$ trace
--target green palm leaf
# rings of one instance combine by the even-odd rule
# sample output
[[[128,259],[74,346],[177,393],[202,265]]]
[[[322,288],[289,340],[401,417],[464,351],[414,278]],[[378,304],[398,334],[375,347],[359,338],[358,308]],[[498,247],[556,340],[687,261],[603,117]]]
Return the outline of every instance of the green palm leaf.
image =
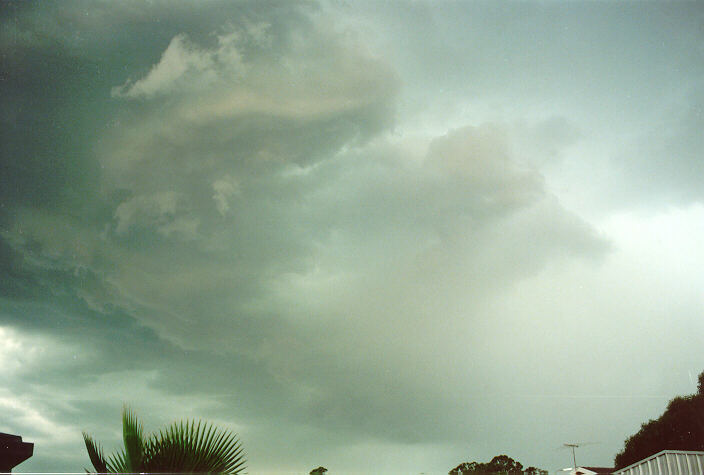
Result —
[[[83,432],[83,436],[87,451],[92,464],[97,472],[102,473],[108,473],[107,463],[103,453],[103,451],[99,444],[95,442],[86,432]]]
[[[137,473],[142,471],[143,453],[143,431],[141,423],[137,419],[135,415],[127,407],[123,407],[123,440],[125,448],[125,468],[127,472]]]
[[[217,429],[211,425],[193,421],[186,421],[173,424],[150,439],[145,447],[145,458],[146,462],[144,468],[147,472],[158,471],[170,471],[183,470],[189,472],[202,472],[236,474],[244,470],[245,458],[241,444],[235,435],[230,432]]]
[[[125,449],[105,458],[101,448],[87,433],[83,434],[90,459],[97,473],[203,473],[240,474],[245,468],[245,457],[241,443],[236,434],[199,421],[183,421],[176,423],[144,439],[142,425],[131,411],[126,406],[123,410],[123,440]]]
[[[126,456],[124,450],[123,450],[111,455],[108,459],[107,467],[108,471],[107,473],[124,473],[128,471],[127,468]]]

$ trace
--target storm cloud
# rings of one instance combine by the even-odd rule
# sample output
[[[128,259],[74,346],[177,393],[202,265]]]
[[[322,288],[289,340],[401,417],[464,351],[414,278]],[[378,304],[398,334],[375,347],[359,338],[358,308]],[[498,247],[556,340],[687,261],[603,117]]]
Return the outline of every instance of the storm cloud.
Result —
[[[600,441],[580,455],[592,465],[608,465],[624,440],[675,395],[692,392],[702,365],[699,340],[704,331],[702,287],[702,111],[702,9],[693,4],[541,3],[356,3],[100,3],[5,3],[1,28],[0,323],[0,429],[35,442],[35,455],[20,467],[28,471],[79,471],[88,464],[80,433],[85,429],[112,447],[119,443],[119,407],[128,402],[152,430],[181,417],[204,417],[240,433],[253,473],[304,473],[321,464],[338,473],[446,472],[460,462],[506,453],[526,464],[554,470],[571,459],[555,448],[568,441]]]

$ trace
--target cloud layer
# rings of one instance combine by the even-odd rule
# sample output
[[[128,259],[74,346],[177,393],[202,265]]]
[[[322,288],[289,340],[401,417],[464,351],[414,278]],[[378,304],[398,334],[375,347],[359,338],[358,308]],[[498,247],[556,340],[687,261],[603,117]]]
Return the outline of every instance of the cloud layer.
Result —
[[[691,16],[687,5],[636,12],[623,6],[576,4],[569,8],[528,3],[511,12],[487,5],[409,6],[285,4],[265,7],[214,2],[201,9],[189,3],[108,5],[73,2],[59,5],[12,5],[2,17],[2,175],[0,219],[0,366],[2,430],[19,434],[38,445],[27,471],[77,471],[87,464],[79,433],[85,429],[112,445],[119,440],[119,407],[128,401],[154,430],[176,417],[204,416],[241,433],[255,472],[305,472],[322,464],[342,472],[446,471],[464,459],[483,460],[505,452],[526,464],[552,468],[565,458],[549,448],[567,441],[599,438],[605,445],[592,456],[606,466],[625,436],[675,394],[690,390],[686,374],[702,370],[697,341],[678,338],[702,331],[697,260],[702,208],[698,183],[701,74],[696,51],[687,50],[678,76],[671,70],[673,54],[702,34],[688,21],[662,45],[648,39],[651,27],[673,31],[673,20]],[[665,340],[678,348],[667,365],[646,348]],[[615,93],[606,84],[625,84],[646,71],[652,72],[639,87]],[[653,94],[673,78],[686,85],[679,94]],[[633,109],[629,97],[652,98],[652,114]],[[486,24],[510,26],[508,39]]]

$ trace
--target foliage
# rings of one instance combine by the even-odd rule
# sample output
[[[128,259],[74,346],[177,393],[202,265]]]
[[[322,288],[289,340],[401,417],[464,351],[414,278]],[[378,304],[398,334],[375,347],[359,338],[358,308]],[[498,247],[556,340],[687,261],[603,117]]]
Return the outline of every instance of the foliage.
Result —
[[[539,474],[545,471],[530,467],[527,471],[523,472],[523,467],[521,463],[505,455],[500,455],[494,457],[489,463],[465,462],[462,463],[450,471],[448,475],[477,474],[475,475],[486,474],[511,474],[518,473]]]
[[[469,473],[476,472],[477,462],[463,462],[456,467],[449,471],[449,475],[460,475],[465,473]]]
[[[316,468],[309,472],[309,475],[321,475],[327,472],[328,471],[325,467],[319,466],[321,467]]]
[[[624,467],[639,461],[663,450],[704,450],[704,371],[698,377],[698,392],[692,396],[676,397],[670,401],[664,413],[658,418],[643,424],[638,432],[630,437],[625,441],[624,448],[615,458],[614,462],[617,469]]]
[[[98,473],[192,473],[201,472],[231,474],[238,474],[244,470],[245,459],[241,445],[236,435],[228,431],[218,429],[211,425],[193,421],[175,423],[166,428],[145,438],[141,424],[130,410],[126,406],[123,410],[123,435],[124,449],[106,458],[100,445],[84,432],[83,436],[91,463]]]

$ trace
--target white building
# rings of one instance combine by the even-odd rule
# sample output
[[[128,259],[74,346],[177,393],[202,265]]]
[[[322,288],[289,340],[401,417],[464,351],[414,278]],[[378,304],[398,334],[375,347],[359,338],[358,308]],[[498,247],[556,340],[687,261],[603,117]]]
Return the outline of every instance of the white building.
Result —
[[[704,474],[704,452],[698,451],[664,450],[660,452],[640,461],[618,470],[614,471],[614,475],[700,475]]]

